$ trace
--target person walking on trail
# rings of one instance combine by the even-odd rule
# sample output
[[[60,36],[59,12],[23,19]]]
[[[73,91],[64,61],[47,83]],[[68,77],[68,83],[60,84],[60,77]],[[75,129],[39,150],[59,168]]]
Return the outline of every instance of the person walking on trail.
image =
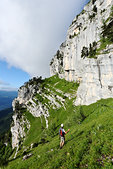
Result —
[[[64,126],[65,125],[61,124],[61,128],[59,129],[60,141],[60,149],[64,146],[65,140],[65,134],[67,134],[70,130],[69,128],[68,131],[66,131],[64,130]]]

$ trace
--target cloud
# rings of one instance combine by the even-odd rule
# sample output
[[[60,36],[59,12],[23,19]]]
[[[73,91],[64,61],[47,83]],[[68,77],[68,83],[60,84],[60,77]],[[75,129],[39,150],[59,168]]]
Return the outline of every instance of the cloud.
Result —
[[[7,91],[17,91],[18,89],[13,87],[8,83],[1,80],[0,81],[0,90]]]
[[[3,85],[8,86],[10,84],[1,80],[0,81],[0,86]]]
[[[0,59],[7,61],[10,66],[14,66],[23,70],[28,73],[32,76],[49,76],[49,63],[56,51],[60,45],[65,39],[67,29],[75,15],[79,13],[83,7],[87,0],[23,0],[4,0],[0,2]]]
[[[6,87],[2,86],[1,88],[0,86],[0,91],[18,91],[18,89],[16,88],[10,87]]]

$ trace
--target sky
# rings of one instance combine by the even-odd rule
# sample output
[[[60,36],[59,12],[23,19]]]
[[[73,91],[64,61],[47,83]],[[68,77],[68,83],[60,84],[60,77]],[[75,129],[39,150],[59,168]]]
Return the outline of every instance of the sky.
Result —
[[[66,35],[68,28],[75,16],[81,12],[84,6],[90,0],[4,0],[0,2],[0,90],[16,90],[32,77],[36,76],[48,77],[50,76],[49,71],[49,65],[51,60],[55,54],[59,47],[62,42],[65,41]]]

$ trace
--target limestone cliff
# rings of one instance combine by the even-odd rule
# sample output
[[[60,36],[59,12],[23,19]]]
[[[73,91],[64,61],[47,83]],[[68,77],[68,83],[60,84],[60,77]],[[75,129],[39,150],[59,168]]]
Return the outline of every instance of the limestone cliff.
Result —
[[[50,111],[58,109],[62,107],[65,109],[65,99],[68,98],[70,99],[75,98],[76,94],[75,89],[73,92],[73,89],[70,89],[71,93],[70,93],[68,88],[68,92],[63,92],[63,90],[60,90],[60,87],[62,87],[60,84],[64,84],[65,85],[64,81],[59,79],[59,78],[55,76],[56,77],[51,77],[48,79],[42,80],[40,76],[40,78],[34,78],[30,80],[21,87],[20,88],[18,92],[18,96],[13,102],[13,109],[15,113],[14,112],[13,119],[13,123],[11,128],[12,136],[12,144],[13,150],[16,146],[18,152],[19,146],[20,145],[22,145],[31,127],[31,126],[30,122],[25,113],[26,111],[30,113],[35,117],[39,117],[42,122],[42,119],[44,119],[45,123],[45,128],[48,128],[48,119],[50,115]],[[74,86],[74,83],[72,83],[72,86]],[[63,87],[64,89],[65,87],[65,86]]]
[[[89,104],[94,102],[102,98],[113,97],[113,67],[112,69],[113,61],[113,36],[111,36],[113,33],[113,10],[112,6],[113,4],[112,0],[93,0],[85,6],[84,9],[80,15],[76,16],[68,30],[66,41],[62,44],[50,64],[51,75],[58,74],[60,78],[65,78],[67,81],[60,79],[56,76],[44,80],[40,77],[41,78],[34,78],[30,80],[21,87],[18,92],[18,96],[13,102],[13,109],[15,113],[13,116],[13,123],[11,128],[12,136],[12,144],[13,150],[16,146],[18,152],[19,147],[24,141],[31,127],[30,121],[26,116],[25,111],[31,113],[35,117],[39,117],[41,120],[44,119],[46,128],[48,128],[49,122],[50,112],[56,109],[56,110],[60,108],[66,110],[66,106],[70,103],[71,98],[71,105],[85,104]],[[80,83],[79,88],[73,83],[66,88],[68,81],[76,81]],[[68,104],[66,103],[66,99],[68,100]],[[77,87],[78,89],[76,94]]]
[[[113,1],[111,0],[91,0],[84,8],[82,12],[74,18],[74,19],[68,30],[67,35],[66,41],[62,44],[50,64],[50,71],[51,75],[59,74],[59,78],[60,77],[70,81],[80,81],[80,86],[77,93],[77,98],[75,103],[76,105],[83,104],[87,105],[97,101],[102,98],[106,98],[113,97],[113,68],[112,70],[113,62],[113,39],[109,42],[110,36],[113,36],[112,29],[113,31],[113,7],[112,9]],[[104,35],[108,30],[109,39],[106,34]]]

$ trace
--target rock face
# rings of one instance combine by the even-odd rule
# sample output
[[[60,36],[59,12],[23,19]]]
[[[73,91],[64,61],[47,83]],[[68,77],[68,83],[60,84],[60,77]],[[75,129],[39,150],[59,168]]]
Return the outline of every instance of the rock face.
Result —
[[[73,102],[75,105],[84,104],[88,105],[102,98],[106,98],[113,97],[113,43],[105,44],[106,40],[104,36],[103,37],[104,49],[102,44],[102,40],[100,36],[103,30],[102,28],[103,24],[103,18],[105,21],[105,25],[107,22],[107,27],[112,33],[113,19],[109,17],[111,17],[111,8],[113,4],[113,0],[91,0],[91,2],[86,5],[84,9],[80,15],[76,16],[68,30],[66,41],[62,44],[50,64],[50,69],[51,75],[58,74],[60,78],[64,78],[69,81],[76,81],[80,83],[77,93],[76,94],[75,90],[71,93],[66,93],[58,88],[56,87],[59,82],[54,79],[53,81],[45,79],[45,81],[40,78],[34,78],[30,80],[21,87],[18,92],[18,96],[13,102],[13,109],[15,113],[13,116],[13,123],[11,128],[12,136],[12,146],[14,150],[15,146],[17,149],[16,154],[20,146],[19,145],[23,142],[26,135],[30,128],[30,122],[25,116],[22,110],[25,109],[35,117],[44,117],[46,124],[46,128],[48,128],[48,123],[49,111],[53,109],[58,109],[62,107],[66,110],[65,100],[68,96],[69,99],[73,98]],[[50,77],[55,79],[56,77]],[[54,80],[56,84],[53,84]],[[106,28],[106,25],[103,27]],[[106,31],[103,32],[106,33]]]
[[[108,98],[113,97],[113,49],[107,54],[103,54],[98,56],[100,57],[96,60],[97,59],[84,59],[82,63],[82,70],[81,70],[83,74],[81,84],[80,82],[80,86],[78,89],[77,94],[77,98],[75,104],[77,105],[81,104],[82,105],[86,104],[87,105],[97,101],[98,100],[99,100],[102,98]],[[113,48],[113,46],[111,47]]]
[[[113,97],[113,92],[112,88],[113,84],[113,72],[112,68],[113,60],[113,45],[111,44],[106,46],[106,50],[99,51],[97,56],[94,60],[93,56],[88,56],[88,49],[89,51],[89,48],[91,53],[91,48],[93,45],[93,51],[95,47],[99,49],[101,45],[100,42],[102,30],[103,22],[107,21],[110,16],[111,10],[112,4],[113,6],[113,1],[111,0],[91,0],[84,8],[84,10],[77,16],[75,18],[70,26],[68,30],[67,35],[66,41],[62,44],[50,64],[50,70],[51,76],[57,74],[58,74],[60,78],[64,78],[69,81],[76,81],[80,82],[80,86],[78,90],[77,97],[77,99],[75,103],[76,105],[83,104],[87,105],[92,103],[102,98],[104,98]],[[87,57],[84,57],[84,53]]]
[[[14,149],[16,146],[18,150],[19,147],[18,147],[21,141],[23,141],[26,135],[25,131],[25,127],[26,127],[28,131],[30,129],[30,125],[29,121],[25,118],[23,117],[25,116],[21,116],[21,119],[20,117],[19,119],[17,114],[14,114],[13,117],[13,123],[14,123],[12,127],[11,126],[12,140],[12,148]]]
[[[67,93],[64,94],[61,90],[56,89],[53,85],[51,85],[43,80],[39,78],[34,78],[30,80],[30,81],[26,83],[21,87],[20,88],[18,92],[18,97],[14,100],[12,104],[14,113],[13,118],[13,123],[11,128],[12,136],[12,144],[13,150],[16,146],[18,152],[19,146],[20,144],[21,146],[23,142],[26,135],[29,131],[31,125],[24,112],[25,111],[27,111],[33,115],[35,117],[39,117],[41,120],[43,116],[44,117],[46,124],[46,128],[48,128],[49,123],[48,125],[49,110],[52,109],[57,109],[63,107],[65,108],[64,104],[65,102],[65,98],[68,97],[75,97],[75,94],[71,96]],[[46,87],[45,87],[43,83],[46,83]],[[24,108],[24,111],[22,111],[23,110]]]
[[[44,116],[44,117],[46,121],[46,127],[48,127],[48,122],[47,118],[49,115],[47,108],[43,105],[42,104],[41,102],[37,101],[35,97],[36,93],[37,93],[41,92],[40,83],[37,81],[41,79],[33,79],[29,82],[25,83],[22,87],[21,86],[18,92],[18,97],[14,100],[12,104],[13,108],[13,110],[15,113],[13,116],[13,123],[11,128],[12,136],[12,148],[14,149],[16,147],[18,151],[18,149],[19,145],[22,139],[22,141],[23,141],[26,135],[25,129],[26,130],[27,128],[27,132],[29,131],[30,127],[30,123],[26,118],[21,111],[20,107],[24,108],[28,111],[35,117],[39,117]],[[37,82],[37,85],[33,84]]]

